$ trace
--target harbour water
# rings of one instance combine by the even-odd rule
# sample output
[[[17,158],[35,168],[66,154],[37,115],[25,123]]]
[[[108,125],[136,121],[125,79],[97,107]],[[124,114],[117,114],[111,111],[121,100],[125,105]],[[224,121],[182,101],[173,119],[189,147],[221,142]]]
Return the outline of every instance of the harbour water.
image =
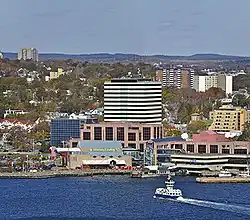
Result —
[[[222,220],[230,219],[234,220],[241,219],[250,219],[250,202],[249,197],[250,189],[249,184],[197,184],[194,178],[184,177],[174,177],[176,182],[175,187],[182,189],[184,200],[177,202],[165,200],[158,200],[152,198],[155,188],[164,186],[165,178],[149,179],[134,179],[127,176],[95,176],[93,177],[83,177],[40,179],[0,179],[0,213],[1,219],[82,219],[86,220],[117,219],[139,219],[162,220],[169,219],[173,220],[178,219],[183,219],[187,220],[194,219],[215,219]]]

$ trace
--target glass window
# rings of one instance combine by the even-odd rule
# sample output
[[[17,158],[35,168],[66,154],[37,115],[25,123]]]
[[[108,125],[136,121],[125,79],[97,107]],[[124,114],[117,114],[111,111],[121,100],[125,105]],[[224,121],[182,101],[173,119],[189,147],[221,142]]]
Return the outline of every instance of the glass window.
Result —
[[[210,145],[210,153],[218,153],[218,145]]]
[[[206,153],[206,145],[198,145],[198,153]]]
[[[113,127],[107,127],[105,128],[106,134],[106,140],[113,140]]]
[[[234,149],[234,154],[247,154],[247,149]]]
[[[90,132],[83,132],[83,140],[91,140],[91,136]]]
[[[230,153],[229,149],[222,149],[222,154],[229,154]]]
[[[157,128],[155,126],[154,128],[154,138],[157,138],[156,134],[157,136],[157,130],[156,132]]]
[[[143,139],[144,141],[152,139],[151,138],[151,128],[149,127],[144,127],[143,130]]]
[[[94,140],[102,140],[102,128],[100,127],[94,127]]]
[[[117,127],[117,141],[124,141],[124,127]]]
[[[136,141],[136,133],[130,133],[129,131],[128,136],[128,141]]]
[[[192,144],[187,144],[187,152],[195,153],[194,152],[194,145]]]

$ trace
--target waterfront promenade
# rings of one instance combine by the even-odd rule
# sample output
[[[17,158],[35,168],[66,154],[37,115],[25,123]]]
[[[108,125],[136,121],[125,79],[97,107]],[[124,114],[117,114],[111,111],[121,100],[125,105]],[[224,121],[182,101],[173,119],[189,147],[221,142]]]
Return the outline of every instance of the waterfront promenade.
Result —
[[[66,177],[82,177],[86,176],[105,175],[130,175],[132,171],[128,170],[58,170],[54,171],[43,171],[34,173],[32,172],[4,172],[0,173],[0,179],[12,178],[17,179],[40,179],[47,178]]]

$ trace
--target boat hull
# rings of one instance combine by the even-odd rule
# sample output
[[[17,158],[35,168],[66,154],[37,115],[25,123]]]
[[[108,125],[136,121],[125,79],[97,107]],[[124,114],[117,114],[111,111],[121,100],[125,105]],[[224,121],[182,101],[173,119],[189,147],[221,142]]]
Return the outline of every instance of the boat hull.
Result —
[[[181,196],[174,196],[159,194],[154,194],[154,196],[152,197],[157,198],[170,199],[178,200],[176,199],[181,198]]]

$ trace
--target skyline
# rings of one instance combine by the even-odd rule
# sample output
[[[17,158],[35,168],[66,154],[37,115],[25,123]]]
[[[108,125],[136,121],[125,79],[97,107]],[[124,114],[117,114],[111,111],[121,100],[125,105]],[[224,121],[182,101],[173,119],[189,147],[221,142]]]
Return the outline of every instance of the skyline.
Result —
[[[243,56],[250,56],[250,47],[247,43],[250,32],[246,28],[250,20],[248,12],[250,2],[246,0],[239,1],[235,0],[211,0],[207,2],[202,2],[198,0],[190,0],[187,4],[186,0],[158,0],[157,4],[147,0],[131,0],[123,1],[107,0],[103,2],[96,0],[76,0],[72,2],[65,0],[49,0],[37,1],[27,0],[23,2],[16,0],[0,1],[1,6],[0,23],[1,40],[0,51],[7,52],[17,52],[24,47],[36,47],[40,53],[88,54],[95,53],[130,53],[144,55],[158,54],[171,55],[187,55],[208,53]]]

